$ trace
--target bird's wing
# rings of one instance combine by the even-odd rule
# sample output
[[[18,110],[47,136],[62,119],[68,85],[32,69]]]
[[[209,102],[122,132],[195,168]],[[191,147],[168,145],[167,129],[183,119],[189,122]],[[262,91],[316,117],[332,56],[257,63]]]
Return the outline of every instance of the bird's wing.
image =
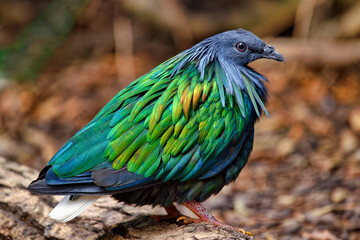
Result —
[[[247,117],[243,117],[239,109],[233,105],[233,99],[227,99],[226,106],[222,105],[215,75],[209,72],[202,80],[195,63],[190,64],[175,74],[172,70],[176,62],[171,60],[159,66],[121,91],[101,110],[93,120],[64,145],[49,163],[54,174],[49,174],[48,181],[53,175],[58,176],[60,184],[81,181],[94,181],[97,185],[105,187],[109,190],[115,190],[163,181],[175,180],[184,181],[196,178],[202,179],[216,175],[232,162],[237,155],[252,126],[254,116],[253,112],[249,110]],[[251,106],[249,98],[244,98],[243,104]]]

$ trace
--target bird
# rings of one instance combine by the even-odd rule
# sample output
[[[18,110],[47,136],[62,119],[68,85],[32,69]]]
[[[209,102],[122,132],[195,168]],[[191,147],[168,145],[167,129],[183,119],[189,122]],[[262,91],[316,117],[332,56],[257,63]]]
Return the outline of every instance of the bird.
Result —
[[[65,143],[40,172],[38,178],[27,187],[29,191],[36,194],[66,195],[49,214],[52,219],[63,222],[72,220],[99,198],[105,195],[110,195],[118,201],[138,206],[147,205],[164,207],[169,217],[180,216],[174,203],[185,206],[197,215],[199,221],[211,223],[218,227],[233,227],[219,221],[200,204],[214,194],[216,194],[226,185],[234,181],[247,162],[253,147],[255,123],[263,113],[269,116],[266,106],[268,95],[266,87],[267,78],[247,65],[257,59],[268,59],[285,62],[284,57],[271,46],[267,44],[253,33],[244,29],[236,29],[214,35],[185,50],[162,63],[118,92],[96,115],[90,122]]]

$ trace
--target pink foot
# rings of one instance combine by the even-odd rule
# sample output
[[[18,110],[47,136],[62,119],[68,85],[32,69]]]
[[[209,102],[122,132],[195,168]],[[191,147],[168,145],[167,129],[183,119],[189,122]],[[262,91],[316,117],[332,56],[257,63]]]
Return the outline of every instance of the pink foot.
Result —
[[[186,224],[190,223],[199,222],[206,222],[211,223],[216,226],[224,229],[233,230],[231,231],[239,232],[245,235],[247,235],[254,236],[249,232],[248,232],[241,228],[231,226],[220,222],[210,213],[198,202],[194,201],[190,201],[192,202],[185,202],[181,204],[183,205],[189,209],[195,214],[199,217],[199,219],[195,219],[187,217],[182,216],[176,221],[180,221]]]

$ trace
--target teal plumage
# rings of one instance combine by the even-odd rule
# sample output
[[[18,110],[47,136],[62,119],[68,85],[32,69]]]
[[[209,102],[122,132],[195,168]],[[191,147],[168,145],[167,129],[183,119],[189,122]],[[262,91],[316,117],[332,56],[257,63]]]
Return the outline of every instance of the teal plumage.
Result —
[[[282,56],[276,52],[254,35],[244,30],[235,30],[213,36],[161,64],[123,89],[95,116],[93,120],[68,141],[50,161],[37,180],[29,186],[30,190],[37,193],[82,195],[87,194],[110,194],[117,199],[129,203],[168,206],[174,202],[203,201],[220,191],[224,185],[234,180],[246,163],[252,149],[255,122],[263,110],[268,115],[265,105],[266,101],[265,77],[248,67],[247,63],[261,57],[284,61]],[[255,55],[238,56],[228,52],[227,42],[239,39],[247,43],[249,52],[252,48]],[[236,40],[234,48],[238,53],[236,43],[240,40]],[[257,51],[256,47],[261,48],[262,52]]]

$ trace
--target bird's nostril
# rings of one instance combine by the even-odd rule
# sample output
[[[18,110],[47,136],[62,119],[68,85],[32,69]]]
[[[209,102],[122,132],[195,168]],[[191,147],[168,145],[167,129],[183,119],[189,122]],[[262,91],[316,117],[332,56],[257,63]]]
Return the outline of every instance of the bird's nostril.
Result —
[[[276,50],[275,49],[272,45],[266,45],[264,49],[264,51],[271,54],[272,53]]]

